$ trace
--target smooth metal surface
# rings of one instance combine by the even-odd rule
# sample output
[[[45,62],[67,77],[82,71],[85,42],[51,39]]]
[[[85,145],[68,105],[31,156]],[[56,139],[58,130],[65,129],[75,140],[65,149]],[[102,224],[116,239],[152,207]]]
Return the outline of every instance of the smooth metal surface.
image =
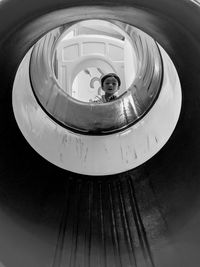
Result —
[[[35,95],[41,105],[53,119],[70,129],[83,133],[94,134],[101,134],[112,133],[126,128],[138,121],[153,105],[157,98],[162,85],[163,69],[162,62],[160,56],[159,48],[153,39],[142,31],[124,23],[117,22],[120,27],[129,37],[133,48],[137,56],[137,71],[136,76],[132,84],[122,96],[114,102],[98,105],[95,103],[88,103],[79,101],[69,96],[59,85],[53,70],[53,56],[55,48],[62,32],[59,28],[52,31],[45,35],[34,47],[30,62],[30,74],[32,87]],[[111,21],[115,25],[116,22]],[[72,91],[70,89],[66,91]]]
[[[162,48],[160,48],[163,61],[163,66],[164,72],[162,89],[156,102],[149,112],[142,119],[132,126],[125,130],[106,136],[98,136],[82,135],[69,130],[61,126],[48,116],[38,103],[34,97],[30,82],[29,71],[29,65],[31,49],[24,58],[18,69],[13,87],[13,104],[14,114],[19,127],[29,144],[43,157],[61,168],[81,174],[96,176],[101,175],[108,175],[120,173],[135,168],[149,159],[159,151],[163,147],[170,137],[177,123],[180,113],[182,96],[179,79],[173,64],[168,56]],[[112,120],[107,122],[111,124]]]
[[[200,178],[200,152],[200,99],[199,95],[200,81],[200,34],[200,12],[199,1],[179,0],[139,0],[95,1],[96,9],[94,7],[94,1],[34,0],[36,1],[5,0],[0,2],[0,81],[1,87],[0,102],[1,119],[0,144],[0,193],[0,260],[5,267],[44,267],[59,263],[56,259],[60,260],[59,250],[69,266],[81,265],[85,267],[92,266],[134,266],[134,251],[137,256],[137,266],[146,266],[144,255],[153,255],[154,266],[177,267],[198,267],[200,262],[199,248],[200,244]],[[56,17],[53,23],[49,12],[64,8],[70,9],[65,23],[72,20],[87,19],[89,10],[85,6],[92,6],[91,11],[96,18],[104,17],[103,12],[117,20],[127,20],[155,38],[169,54],[177,68],[183,93],[183,102],[181,115],[174,133],[163,149],[149,161],[134,170],[118,175],[98,177],[98,182],[91,181],[90,177],[61,170],[44,160],[31,148],[19,131],[12,110],[11,91],[18,65],[28,50],[43,34],[59,24],[60,17]],[[75,16],[71,11],[74,7],[79,8]],[[63,233],[67,242],[63,245]],[[147,253],[149,244],[151,254]],[[136,231],[136,225],[142,230]],[[148,243],[144,241],[146,235]]]

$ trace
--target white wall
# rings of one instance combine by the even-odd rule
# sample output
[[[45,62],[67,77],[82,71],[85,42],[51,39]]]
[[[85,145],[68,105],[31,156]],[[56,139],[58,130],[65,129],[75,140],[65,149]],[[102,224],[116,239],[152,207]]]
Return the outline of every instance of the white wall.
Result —
[[[124,41],[118,39],[105,36],[95,36],[80,35],[70,39],[64,40],[60,43],[57,49],[58,61],[58,79],[60,83],[62,88],[68,93],[78,99],[84,101],[88,101],[94,98],[94,90],[90,90],[93,88],[88,88],[89,80],[88,82],[89,76],[83,74],[80,74],[78,79],[76,79],[72,93],[72,85],[77,75],[82,71],[92,67],[95,67],[100,69],[102,73],[115,72],[120,77],[121,81],[121,87],[119,93],[126,91],[126,86],[124,68]],[[94,75],[90,80],[95,77],[95,73],[93,73]],[[96,77],[100,77],[99,74]],[[83,80],[85,76],[86,80]]]
[[[73,97],[82,101],[88,102],[89,101],[93,101],[98,94],[100,90],[100,78],[102,74],[96,69],[98,68],[90,67],[92,68],[87,68],[87,69],[80,72],[79,73],[76,77],[73,83],[72,88],[72,95]],[[100,65],[100,67],[103,71],[103,66],[101,67]]]

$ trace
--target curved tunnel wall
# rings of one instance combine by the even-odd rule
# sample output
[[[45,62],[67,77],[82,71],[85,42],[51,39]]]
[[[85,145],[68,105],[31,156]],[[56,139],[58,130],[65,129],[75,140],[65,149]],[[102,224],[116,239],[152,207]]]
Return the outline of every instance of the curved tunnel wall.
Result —
[[[83,262],[82,253],[76,255],[76,241],[86,245],[81,247],[86,254],[84,266],[88,266],[88,258],[91,265],[95,265],[95,255],[99,255],[99,229],[110,229],[105,233],[106,239],[105,253],[102,262],[98,260],[97,266],[105,266],[105,262],[111,266],[121,265],[126,266],[135,260],[132,256],[132,247],[136,248],[138,265],[145,266],[141,251],[148,256],[148,261],[152,266],[152,257],[155,266],[198,266],[200,260],[198,251],[199,245],[199,202],[200,183],[199,152],[200,146],[199,107],[200,67],[199,63],[200,51],[199,21],[200,11],[198,1],[122,1],[115,2],[115,9],[112,1],[96,1],[97,10],[103,10],[108,15],[123,20],[125,15],[135,25],[141,28],[155,38],[170,55],[179,73],[183,94],[183,105],[180,119],[175,131],[166,146],[152,159],[138,168],[122,174],[106,177],[97,177],[95,182],[89,177],[75,174],[61,170],[42,159],[28,145],[19,131],[13,116],[11,98],[13,81],[18,64],[25,53],[37,38],[53,26],[50,17],[39,17],[58,8],[80,7],[74,17],[81,17],[81,8],[86,2],[45,1],[23,2],[18,1],[2,1],[0,7],[0,27],[1,39],[0,43],[1,125],[0,187],[1,227],[1,248],[0,260],[6,266],[51,266],[54,258],[54,266],[59,266],[59,256],[53,257],[56,246],[56,239],[61,246],[57,234],[58,227],[63,232],[63,226],[58,226],[62,213],[67,214],[68,222],[64,224],[67,230],[66,235],[72,243],[65,243],[67,251],[71,248],[68,256],[74,265]],[[124,226],[129,225],[129,229],[134,229],[136,220],[143,231],[143,238],[147,237],[149,243],[140,240],[134,244],[131,239],[137,231],[129,232],[124,231]],[[99,207],[103,207],[104,213],[103,227],[96,218],[102,218]],[[138,217],[136,201],[142,221]],[[151,247],[151,254],[149,254],[147,243]],[[80,225],[78,213],[83,219]],[[93,5],[88,0],[86,5]],[[40,18],[32,24],[35,18]],[[104,202],[109,199],[109,203]]]
[[[65,127],[75,131],[80,131],[81,134],[96,134],[98,135],[112,133],[128,127],[133,124],[143,116],[153,105],[159,94],[161,88],[163,67],[159,49],[156,43],[151,37],[140,31],[129,26],[130,39],[137,55],[137,73],[131,85],[124,94],[121,95],[117,100],[107,104],[101,105],[79,101],[73,98],[62,89],[55,78],[51,64],[53,51],[56,46],[57,36],[58,30],[56,29],[50,32],[35,45],[31,54],[30,67],[30,74],[33,91],[38,101],[50,116]],[[122,29],[129,25],[121,25]],[[98,60],[102,59],[99,55]],[[66,78],[71,80],[70,76]]]
[[[174,130],[180,114],[181,104],[181,91],[180,82],[174,66],[169,57],[160,46],[163,64],[163,71],[162,88],[156,101],[147,114],[132,126],[120,132],[103,136],[85,135],[73,132],[56,123],[53,119],[48,116],[35,97],[31,86],[29,74],[29,64],[31,57],[31,49],[25,56],[17,71],[13,87],[12,99],[15,118],[18,125],[24,136],[31,146],[42,156],[57,166],[76,173],[92,175],[107,175],[120,173],[134,168],[142,164],[158,152],[166,143]],[[103,122],[104,113],[114,113],[111,107],[105,111],[105,107],[102,105],[103,111],[101,114]],[[52,105],[53,100],[59,99],[56,94],[52,93],[54,97],[49,98],[47,106]],[[72,113],[71,120],[75,121],[76,116],[72,114],[76,112],[79,114],[79,104]],[[51,108],[54,112],[66,104],[61,105],[62,101],[58,101],[57,109]],[[41,87],[41,95],[44,96],[48,87],[45,88]],[[88,116],[95,110],[91,109],[97,104],[93,104],[90,108]],[[114,121],[110,119],[107,123],[116,125]],[[119,108],[116,102],[114,107]],[[93,116],[94,120],[97,117]],[[40,67],[40,73],[42,68]]]

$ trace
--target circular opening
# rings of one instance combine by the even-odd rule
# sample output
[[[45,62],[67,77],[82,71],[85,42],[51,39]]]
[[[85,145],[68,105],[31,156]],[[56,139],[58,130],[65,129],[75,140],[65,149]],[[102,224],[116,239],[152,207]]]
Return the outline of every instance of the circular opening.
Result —
[[[155,102],[158,96],[162,82],[163,68],[159,48],[155,41],[150,36],[138,29],[130,25],[117,21],[108,22],[104,20],[102,26],[99,20],[89,20],[77,23],[70,27],[64,26],[55,29],[48,33],[34,46],[30,63],[30,71],[32,87],[37,100],[48,115],[58,123],[73,131],[85,134],[100,135],[109,134],[120,131],[131,126],[139,120],[148,112]],[[118,75],[121,81],[121,86],[114,97],[115,101],[110,102],[107,97],[104,89],[104,99],[99,102],[105,105],[98,105],[93,101],[96,93],[101,98],[102,90],[98,88],[96,92],[93,89],[95,82],[99,82],[100,76],[98,76],[112,72]]]
[[[120,78],[121,82],[121,86],[117,95],[123,94],[130,86],[135,78],[137,65],[137,59],[129,35],[111,22],[99,20],[86,20],[75,24],[63,32],[56,44],[56,48],[54,54],[54,59],[53,69],[58,82],[65,92],[78,100],[86,102],[90,102],[94,100],[96,96],[101,96],[103,93],[100,87],[100,80],[102,76],[108,73],[116,73]],[[98,88],[93,83],[99,83]]]
[[[129,35],[137,60],[136,75],[131,85],[121,97],[115,101],[98,105],[94,103],[79,101],[68,94],[60,85],[56,76],[56,68],[54,68],[54,62],[57,44],[67,26],[58,28],[48,33],[28,52],[20,65],[16,75],[13,91],[13,109],[18,124],[24,136],[35,150],[50,162],[64,169],[74,172],[89,175],[108,175],[123,172],[134,168],[145,162],[158,152],[166,143],[173,132],[179,117],[181,106],[181,91],[179,79],[175,68],[167,53],[150,37],[136,28],[124,23],[112,21]],[[85,68],[73,69],[72,82],[81,71],[94,68],[91,64]],[[97,60],[103,60],[99,54]]]

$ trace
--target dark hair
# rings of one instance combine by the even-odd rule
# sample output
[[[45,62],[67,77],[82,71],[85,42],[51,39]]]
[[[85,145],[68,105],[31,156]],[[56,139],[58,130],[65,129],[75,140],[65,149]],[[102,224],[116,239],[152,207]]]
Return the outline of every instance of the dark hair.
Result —
[[[119,77],[114,73],[109,73],[105,75],[101,78],[101,87],[103,87],[103,84],[106,79],[110,77],[114,77],[118,82],[119,87],[121,85],[121,81]]]

